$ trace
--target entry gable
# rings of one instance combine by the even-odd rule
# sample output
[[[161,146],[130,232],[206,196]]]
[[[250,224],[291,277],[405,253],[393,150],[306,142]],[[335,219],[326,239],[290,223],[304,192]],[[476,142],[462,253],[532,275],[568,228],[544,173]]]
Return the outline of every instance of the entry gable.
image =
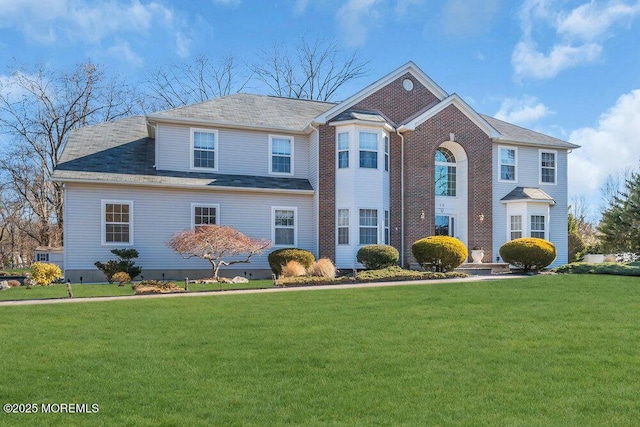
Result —
[[[501,134],[486,120],[472,108],[458,95],[454,93],[434,106],[427,107],[425,110],[409,120],[405,123],[400,125],[398,129],[400,132],[407,131],[414,131],[420,125],[436,115],[452,104],[467,117],[485,133],[491,138],[498,138]]]
[[[435,102],[441,101],[447,98],[448,94],[418,67],[411,60],[409,62],[340,103],[315,118],[312,124],[325,124],[330,120],[347,110],[354,107],[378,110],[382,111],[388,115],[391,113],[383,110],[382,105],[361,105],[364,104],[371,104],[366,99],[371,98],[382,89],[404,76],[408,77],[402,80],[402,84],[405,90],[409,93],[414,90],[414,86],[421,86],[428,91]],[[401,121],[405,118],[389,117],[393,120]]]

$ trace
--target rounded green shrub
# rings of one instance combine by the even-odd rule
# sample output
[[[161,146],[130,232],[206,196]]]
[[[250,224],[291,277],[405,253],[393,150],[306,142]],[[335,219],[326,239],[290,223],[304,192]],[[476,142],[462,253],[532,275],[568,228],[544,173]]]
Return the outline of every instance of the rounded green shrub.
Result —
[[[542,269],[549,265],[555,260],[557,256],[555,246],[550,242],[546,240],[538,238],[519,238],[510,241],[501,246],[499,251],[501,256],[504,261],[519,268],[523,268],[526,271]]]
[[[461,241],[456,238],[448,236],[431,236],[415,241],[412,246],[412,252],[415,259],[423,268],[440,272],[451,271],[462,264],[468,258],[468,252],[466,247]]]
[[[278,276],[281,274],[283,265],[285,265],[290,261],[297,261],[306,269],[312,266],[315,260],[315,256],[310,252],[306,250],[295,248],[282,248],[284,249],[279,249],[272,252],[268,255],[268,261],[272,271]]]
[[[368,245],[360,248],[357,253],[357,261],[365,266],[366,269],[374,270],[386,268],[397,264],[399,257],[399,253],[397,249],[389,245]]]

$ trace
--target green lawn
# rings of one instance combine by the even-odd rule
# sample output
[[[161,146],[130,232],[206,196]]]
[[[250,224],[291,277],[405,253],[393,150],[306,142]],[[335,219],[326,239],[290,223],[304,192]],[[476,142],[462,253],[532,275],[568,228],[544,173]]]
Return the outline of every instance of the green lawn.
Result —
[[[0,307],[4,321],[0,333],[0,359],[4,362],[0,384],[0,403],[98,403],[98,414],[0,414],[0,425],[203,425],[550,425],[637,426],[640,408],[640,278],[586,275],[559,275],[473,283],[450,283],[379,288],[134,300],[47,305]]]

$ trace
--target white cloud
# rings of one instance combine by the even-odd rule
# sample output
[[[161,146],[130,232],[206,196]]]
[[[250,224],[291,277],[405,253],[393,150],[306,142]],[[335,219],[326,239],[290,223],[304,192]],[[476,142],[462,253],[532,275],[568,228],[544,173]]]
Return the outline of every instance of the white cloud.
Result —
[[[555,45],[548,54],[543,53],[538,51],[534,43],[530,41],[521,41],[516,46],[512,54],[512,65],[517,76],[531,77],[541,79],[554,77],[563,70],[574,67],[578,65],[595,61],[600,57],[603,48],[597,44],[586,44],[576,47],[568,45]]]
[[[630,22],[636,15],[640,14],[640,1],[636,0],[632,3],[617,0],[601,1],[592,0],[571,10],[556,10],[564,3],[545,0],[526,0],[520,8],[519,15],[522,31],[522,38],[515,46],[512,56],[512,63],[516,77],[527,77],[541,79],[552,78],[562,71],[582,64],[591,63],[598,60],[602,55],[604,38],[621,29],[619,22],[625,19]],[[543,33],[551,39],[549,49],[539,50],[536,37]]]
[[[549,109],[541,102],[536,98],[532,96],[526,96],[520,99],[508,98],[503,100],[499,110],[494,116],[495,118],[517,124],[524,124],[537,121],[551,113]]]
[[[379,17],[379,13],[375,7],[382,0],[348,0],[337,10],[337,19],[345,38],[345,42],[348,46],[355,47],[363,46],[366,40],[369,27],[375,25]]]
[[[596,126],[579,129],[572,132],[569,138],[571,142],[582,146],[578,149],[573,151],[569,156],[569,196],[579,196],[583,195],[588,198],[599,195],[599,191],[608,175],[615,175],[627,168],[637,168],[640,160],[640,88],[619,97],[615,105],[606,112],[601,115]]]
[[[492,21],[499,10],[499,0],[447,0],[443,8],[443,26],[445,31],[451,35],[461,35],[465,36],[482,33],[490,30]]]
[[[558,18],[557,28],[559,33],[569,37],[575,37],[587,40],[593,40],[598,38],[604,34],[615,24],[620,21],[626,19],[630,19],[640,12],[640,2],[632,5],[611,1],[605,4],[592,1],[591,2],[580,6],[567,13],[561,13]]]
[[[236,7],[240,5],[241,4],[241,0],[212,0],[214,4],[216,4],[231,7]]]
[[[177,53],[181,58],[185,58],[189,56],[190,52],[190,48],[192,40],[186,36],[181,32],[176,32],[176,45]]]
[[[400,18],[405,16],[411,7],[420,5],[424,3],[424,0],[397,0],[394,10],[397,18]]]
[[[108,54],[113,57],[117,58],[122,61],[126,62],[136,67],[141,67],[144,63],[143,59],[132,50],[128,42],[122,41],[110,47],[106,50]]]
[[[304,13],[306,10],[310,2],[310,0],[296,0],[294,4],[294,12],[296,15],[300,15]]]

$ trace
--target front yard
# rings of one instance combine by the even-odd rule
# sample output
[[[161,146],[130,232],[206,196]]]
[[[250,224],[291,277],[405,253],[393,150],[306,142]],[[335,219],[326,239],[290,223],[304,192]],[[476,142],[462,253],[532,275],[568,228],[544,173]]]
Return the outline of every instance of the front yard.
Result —
[[[640,415],[640,278],[586,275],[543,275],[534,277],[490,282],[432,284],[379,288],[135,300],[1,308],[5,322],[0,334],[0,357],[5,363],[0,391],[4,403],[95,403],[100,407],[97,414],[0,414],[1,425],[279,425],[283,424],[402,425],[636,425]]]

